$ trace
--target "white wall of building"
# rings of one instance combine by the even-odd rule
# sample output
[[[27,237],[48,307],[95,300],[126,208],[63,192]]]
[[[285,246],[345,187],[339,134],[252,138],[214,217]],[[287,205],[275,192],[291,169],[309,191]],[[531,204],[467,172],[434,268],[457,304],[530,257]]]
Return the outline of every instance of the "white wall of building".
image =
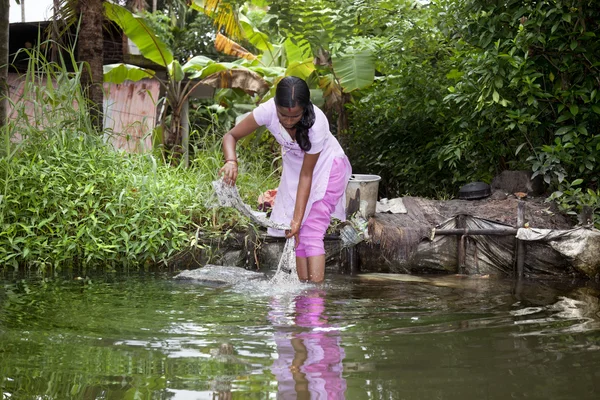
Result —
[[[24,0],[25,10],[25,22],[36,22],[48,20],[52,17],[53,13],[52,8],[53,4],[53,0]],[[21,6],[14,0],[10,0],[10,23],[21,22]]]

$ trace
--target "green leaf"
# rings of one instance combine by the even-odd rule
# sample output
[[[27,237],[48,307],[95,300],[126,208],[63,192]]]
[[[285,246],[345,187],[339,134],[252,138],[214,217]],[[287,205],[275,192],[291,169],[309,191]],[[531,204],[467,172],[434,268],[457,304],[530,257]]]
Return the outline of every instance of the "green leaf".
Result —
[[[313,62],[312,58],[301,62],[294,62],[290,64],[285,73],[286,76],[295,76],[305,80],[309,77],[312,72],[315,71],[315,66]]]
[[[588,132],[585,126],[584,125],[580,125],[577,127],[577,131],[583,135],[587,136],[588,134]]]
[[[176,60],[174,60],[169,64],[168,69],[169,74],[171,77],[175,82],[179,82],[183,80],[185,76],[185,74],[180,63]]]
[[[215,63],[215,61],[207,57],[203,56],[195,56],[183,65],[182,70],[187,73],[194,71],[200,71],[210,64]]]
[[[571,184],[571,186],[576,186],[581,184],[582,182],[583,184],[583,179],[578,179],[574,180]]]
[[[600,106],[596,105],[592,105],[592,109],[595,113],[600,114]]]
[[[448,73],[446,74],[446,78],[451,79],[453,79],[457,80],[461,78],[464,74],[465,73],[461,72],[457,69],[453,69]]]
[[[151,78],[155,76],[155,71],[127,64],[112,64],[103,66],[104,80],[106,82],[118,84],[122,83],[127,80],[130,81],[138,81],[145,78]]]
[[[264,52],[271,51],[273,50],[273,46],[267,34],[261,32],[253,26],[251,22],[247,17],[240,13],[238,17],[242,29],[247,40],[255,47],[260,50]]]
[[[129,39],[137,46],[144,57],[162,66],[167,67],[173,60],[173,54],[166,44],[159,39],[142,17],[133,14],[125,8],[109,2],[103,2],[107,17],[118,25]]]
[[[498,103],[500,98],[499,94],[495,89],[493,92],[493,101],[497,103],[497,101]]]
[[[300,41],[299,44],[294,43],[290,38],[287,38],[284,43],[284,47],[288,64],[291,65],[292,63],[302,61],[312,57],[312,52],[309,41],[304,40]]]
[[[566,126],[558,129],[555,133],[555,135],[559,136],[569,132],[573,130],[573,126]]]
[[[355,90],[364,88],[372,84],[374,80],[375,68],[374,58],[372,54],[369,50],[364,50],[355,53],[333,58],[333,69],[335,74],[338,78],[345,92],[350,92]]]
[[[503,80],[501,76],[496,76],[494,79],[494,84],[496,88],[501,89],[503,86]]]
[[[515,152],[515,156],[518,155],[518,154],[521,150],[526,144],[527,143],[524,143],[520,144],[517,148]]]
[[[576,116],[578,114],[579,110],[578,106],[576,105],[571,105],[569,108],[570,111],[573,116]]]
[[[575,50],[575,47],[576,49],[578,45],[577,41],[573,40],[570,44],[570,48],[571,50]]]

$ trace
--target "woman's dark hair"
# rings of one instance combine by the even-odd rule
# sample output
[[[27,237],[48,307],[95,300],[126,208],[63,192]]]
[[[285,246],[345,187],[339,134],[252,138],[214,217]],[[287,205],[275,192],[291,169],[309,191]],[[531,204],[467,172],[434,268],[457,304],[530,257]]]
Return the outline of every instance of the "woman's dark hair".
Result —
[[[298,144],[303,151],[310,151],[311,145],[308,134],[308,130],[314,125],[315,119],[315,114],[313,106],[310,100],[310,91],[305,81],[299,78],[292,76],[288,76],[281,79],[277,86],[275,96],[275,102],[277,106],[289,108],[299,106],[303,108],[303,115],[299,122],[295,124],[296,132],[295,138]]]

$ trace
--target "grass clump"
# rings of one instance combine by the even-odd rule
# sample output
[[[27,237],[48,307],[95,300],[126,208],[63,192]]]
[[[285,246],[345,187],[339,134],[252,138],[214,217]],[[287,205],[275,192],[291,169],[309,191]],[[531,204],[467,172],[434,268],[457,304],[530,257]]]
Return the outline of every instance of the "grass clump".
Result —
[[[0,155],[0,266],[27,267],[40,270],[68,268],[105,269],[140,268],[166,261],[174,254],[194,244],[198,235],[218,236],[227,230],[247,227],[247,221],[234,211],[210,207],[217,202],[213,197],[211,181],[217,178],[219,168],[222,164],[220,145],[222,134],[214,127],[205,136],[202,149],[197,150],[191,168],[167,166],[154,154],[129,154],[114,150],[92,127],[79,84],[80,70],[70,72],[62,65],[45,61],[40,53],[32,52],[29,72],[24,78],[24,97],[12,105],[14,118],[1,130]],[[267,188],[276,185],[275,178],[264,171],[270,167],[255,151],[242,150],[240,158],[246,161],[241,167],[242,194],[250,201]]]

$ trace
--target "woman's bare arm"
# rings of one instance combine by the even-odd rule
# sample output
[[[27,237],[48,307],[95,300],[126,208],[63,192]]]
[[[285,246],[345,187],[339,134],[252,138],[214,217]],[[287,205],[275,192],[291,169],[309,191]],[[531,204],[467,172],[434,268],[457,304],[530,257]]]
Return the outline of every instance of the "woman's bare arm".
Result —
[[[258,123],[255,120],[252,113],[250,114],[223,136],[223,140],[222,147],[226,162],[224,166],[219,170],[226,184],[234,185],[237,179],[238,173],[238,166],[236,148],[237,141],[242,138],[249,135],[259,127]]]

